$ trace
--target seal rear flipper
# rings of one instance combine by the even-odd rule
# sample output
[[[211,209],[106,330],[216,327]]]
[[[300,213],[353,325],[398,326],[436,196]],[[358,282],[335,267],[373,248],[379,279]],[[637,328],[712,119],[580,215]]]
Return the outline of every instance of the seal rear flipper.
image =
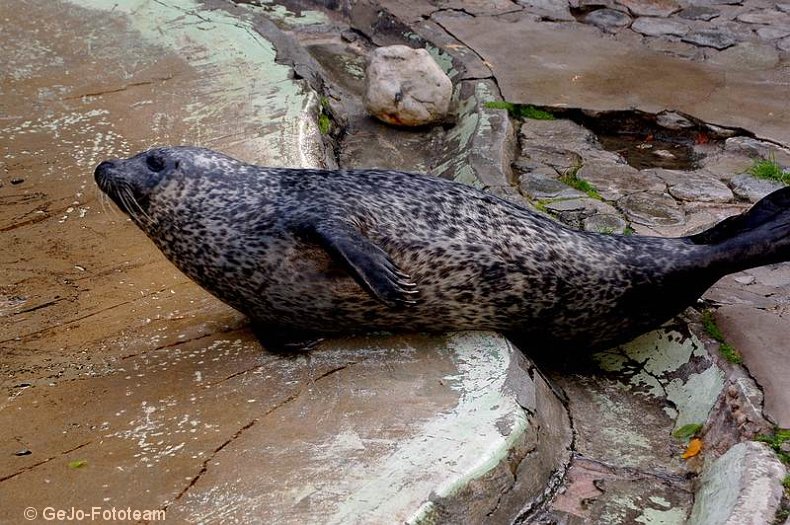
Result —
[[[749,210],[739,215],[728,218],[702,233],[685,238],[695,244],[711,246],[714,260],[725,274],[763,265],[776,263],[790,260],[790,187],[785,187],[770,194],[759,201]]]
[[[305,228],[307,234],[323,248],[337,264],[345,268],[358,284],[376,299],[392,308],[416,304],[417,287],[410,276],[401,270],[385,251],[351,226],[337,221],[323,221]]]
[[[787,221],[790,214],[790,187],[785,187],[766,196],[745,212],[725,219],[712,227],[698,234],[686,238],[696,244],[715,244],[738,236],[766,225],[776,220],[782,220]]]

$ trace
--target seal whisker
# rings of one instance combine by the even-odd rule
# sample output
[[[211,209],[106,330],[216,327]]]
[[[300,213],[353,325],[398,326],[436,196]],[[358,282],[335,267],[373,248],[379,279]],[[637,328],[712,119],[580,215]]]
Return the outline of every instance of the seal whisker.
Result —
[[[136,209],[139,214],[139,217],[141,217],[150,225],[154,225],[156,222],[143,208],[137,200],[129,187],[124,187],[124,193],[128,198],[129,202],[131,202]]]

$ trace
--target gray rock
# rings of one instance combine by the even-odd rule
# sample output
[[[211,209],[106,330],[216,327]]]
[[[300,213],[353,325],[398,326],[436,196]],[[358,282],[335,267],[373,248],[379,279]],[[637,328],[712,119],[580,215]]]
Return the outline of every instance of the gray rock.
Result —
[[[757,35],[763,40],[768,41],[779,39],[790,36],[790,26],[767,26],[765,27],[761,27],[756,30]]]
[[[712,178],[694,177],[686,180],[676,185],[670,186],[668,191],[674,197],[686,201],[715,202],[730,202],[734,197],[732,192],[724,183]]]
[[[777,42],[777,46],[780,50],[788,52],[790,52],[790,36],[784,38]]]
[[[779,63],[779,54],[775,48],[770,45],[751,42],[743,42],[723,51],[709,61],[710,63],[720,65],[730,69],[749,70],[765,70],[773,68]]]
[[[647,226],[677,226],[685,223],[685,214],[674,199],[667,194],[635,193],[624,197],[618,201],[618,205],[630,221]]]
[[[690,30],[686,24],[677,21],[658,18],[642,17],[633,22],[631,26],[632,30],[647,36],[662,36],[666,35],[677,36],[683,36]]]
[[[790,149],[785,147],[779,146],[773,143],[749,137],[741,136],[736,136],[726,140],[724,144],[725,153],[727,152],[744,155],[754,158],[774,158],[781,166],[790,166]]]
[[[575,19],[570,12],[569,5],[564,2],[558,2],[555,0],[516,0],[518,5],[528,8],[530,13],[538,14],[544,19],[559,21],[564,21],[573,22]]]
[[[740,352],[745,366],[763,390],[765,395],[764,411],[780,428],[790,428],[790,367],[786,358],[787,342],[790,337],[790,317],[776,310],[765,310],[743,305],[729,305],[716,310],[716,321],[727,342]]]
[[[583,17],[584,22],[606,30],[623,28],[630,25],[632,21],[631,17],[627,14],[618,10],[606,8],[591,12]]]
[[[583,228],[587,231],[602,233],[615,233],[622,234],[627,227],[627,223],[621,216],[616,214],[599,213],[583,219]]]
[[[709,47],[721,50],[732,46],[737,43],[737,39],[731,32],[724,30],[698,30],[687,33],[681,40],[703,47]]]
[[[776,23],[786,17],[781,12],[773,10],[760,10],[741,14],[736,17],[738,21],[749,24],[754,24],[771,25]]]
[[[433,123],[444,119],[447,114],[452,94],[452,82],[425,49],[415,49],[401,45],[378,48],[372,52],[366,71],[365,105],[370,114],[387,123],[405,126],[418,126]]]
[[[534,146],[522,147],[520,160],[528,160],[552,167],[562,172],[574,168],[582,163],[582,157],[577,153],[559,146],[549,145],[536,145]]]
[[[681,10],[681,6],[676,0],[618,0],[618,4],[625,7],[634,15],[640,17],[644,16],[661,17],[667,17],[676,12]]]
[[[692,6],[682,10],[678,16],[682,18],[693,20],[701,20],[708,21],[719,16],[720,14],[719,10],[704,6]]]
[[[526,196],[534,200],[553,199],[557,198],[566,199],[585,197],[584,193],[566,185],[556,179],[556,173],[552,176],[545,174],[534,172],[524,174],[519,177],[519,188]]]
[[[546,208],[551,211],[556,213],[574,211],[584,211],[588,212],[585,216],[589,216],[595,213],[605,213],[616,214],[617,210],[612,206],[596,199],[585,197],[581,198],[567,199],[554,201],[547,204]]]
[[[586,197],[582,198],[552,201],[546,205],[546,209],[557,216],[559,221],[577,229],[583,228],[584,221],[589,217],[599,213],[616,214],[617,210],[612,206],[601,201]]]
[[[697,492],[688,525],[724,525],[763,524],[772,523],[782,497],[782,480],[785,475],[785,468],[770,449],[764,444],[753,442],[744,442],[735,445],[706,468],[702,476],[700,488]]]
[[[666,185],[656,176],[646,171],[640,171],[627,164],[619,164],[608,162],[594,162],[585,163],[579,171],[578,177],[591,183],[596,189],[603,199],[610,201],[615,201],[628,194],[646,191],[658,193],[665,191]]]
[[[649,168],[651,169],[642,170],[641,173],[657,177],[667,185],[672,186],[682,183],[688,178],[690,172],[682,170],[673,170],[662,168]]]
[[[567,119],[557,119],[555,120],[529,120],[523,124],[519,130],[519,138],[526,147],[532,144],[543,143],[561,145],[565,148],[578,152],[582,152],[592,147],[597,147],[595,136],[590,130]]]
[[[694,126],[694,123],[689,120],[685,117],[675,112],[665,111],[657,115],[656,123],[660,126],[672,130],[677,130],[689,128]]]
[[[786,13],[790,13],[790,3],[778,3],[777,2],[776,7],[779,11]]]
[[[731,185],[733,193],[740,198],[749,200],[751,202],[756,202],[774,191],[780,189],[785,186],[781,182],[765,179],[759,179],[748,174],[742,174],[732,178]]]

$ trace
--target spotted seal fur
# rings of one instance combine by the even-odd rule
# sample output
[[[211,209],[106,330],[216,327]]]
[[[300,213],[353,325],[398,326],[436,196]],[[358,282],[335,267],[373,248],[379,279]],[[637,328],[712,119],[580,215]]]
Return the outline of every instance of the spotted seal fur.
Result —
[[[264,335],[264,344],[277,346],[319,335],[375,330],[440,331],[462,329],[492,329],[550,343],[598,348],[627,340],[678,314],[723,275],[751,267],[790,259],[790,187],[775,192],[746,212],[693,237],[667,238],[608,235],[572,230],[518,205],[476,189],[436,177],[381,170],[322,170],[267,168],[248,164],[206,149],[188,147],[156,148],[124,160],[103,161],[95,170],[96,182],[178,268],[214,295],[249,316]]]

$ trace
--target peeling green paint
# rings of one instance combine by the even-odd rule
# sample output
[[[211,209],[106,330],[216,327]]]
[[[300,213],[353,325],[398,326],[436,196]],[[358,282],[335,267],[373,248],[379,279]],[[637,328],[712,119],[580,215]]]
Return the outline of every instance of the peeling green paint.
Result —
[[[634,519],[635,522],[642,523],[646,525],[680,525],[686,522],[686,512],[684,509],[676,508],[672,508],[665,510],[651,508],[647,508],[643,510],[642,514]]]
[[[430,493],[432,499],[450,497],[504,461],[513,446],[530,428],[527,416],[510,393],[506,392],[506,385],[513,349],[504,337],[490,332],[459,332],[448,337],[447,346],[457,366],[457,373],[443,379],[458,393],[458,404],[451,412],[428,419],[413,439],[399,443],[391,455],[373,467],[377,473],[364,487],[340,505],[336,513],[326,518],[325,523],[347,523],[355,517],[364,516],[371,522],[390,521],[396,510],[412,507],[419,509],[406,521],[410,523],[429,524],[435,517],[436,508],[432,501],[421,500]],[[414,465],[431,465],[430,476],[414,476]],[[447,443],[463,443],[463,447],[438,447],[432,436],[442,436]],[[502,429],[503,424],[510,428]]]
[[[707,420],[708,415],[724,385],[724,373],[709,359],[702,343],[695,336],[687,337],[675,331],[658,330],[644,335],[627,344],[622,347],[623,359],[616,359],[611,352],[597,359],[603,368],[612,371],[621,371],[630,360],[641,364],[642,368],[630,378],[630,383],[635,386],[646,387],[646,393],[660,399],[664,398],[674,404],[676,410],[666,411],[668,415],[675,418],[674,430],[688,424]],[[674,378],[666,379],[667,375],[679,371],[692,357],[707,359],[709,367],[697,373],[689,373],[686,379]]]
[[[453,59],[451,55],[439,48],[429,44],[427,44],[425,48],[427,50],[434,60],[451,79],[453,79],[458,76],[459,72],[453,67]]]
[[[446,142],[452,145],[451,151],[444,162],[440,163],[432,172],[445,176],[450,173],[454,181],[463,183],[482,188],[483,184],[470,166],[469,157],[476,149],[474,137],[481,137],[491,133],[492,127],[488,112],[480,109],[481,101],[490,99],[493,95],[485,82],[478,82],[475,87],[475,93],[464,100],[458,100],[460,88],[456,88],[455,98],[457,102],[458,119],[455,126],[448,132]]]
[[[194,0],[170,0],[164,3],[145,0],[130,0],[123,2],[112,0],[68,0],[71,4],[119,15],[125,15],[130,26],[139,33],[142,40],[176,53],[193,67],[207,72],[205,83],[195,95],[195,102],[186,106],[191,115],[186,119],[193,127],[200,143],[202,136],[217,136],[217,126],[225,127],[228,135],[239,134],[241,130],[258,129],[244,139],[249,161],[278,166],[318,166],[319,162],[305,143],[315,140],[311,130],[304,127],[303,120],[316,121],[307,109],[312,94],[304,83],[292,80],[290,67],[276,63],[276,51],[271,43],[254,30],[250,19],[245,20],[220,9],[212,10],[204,9]],[[244,110],[239,108],[240,101],[244,102]],[[210,134],[206,126],[212,126]]]

